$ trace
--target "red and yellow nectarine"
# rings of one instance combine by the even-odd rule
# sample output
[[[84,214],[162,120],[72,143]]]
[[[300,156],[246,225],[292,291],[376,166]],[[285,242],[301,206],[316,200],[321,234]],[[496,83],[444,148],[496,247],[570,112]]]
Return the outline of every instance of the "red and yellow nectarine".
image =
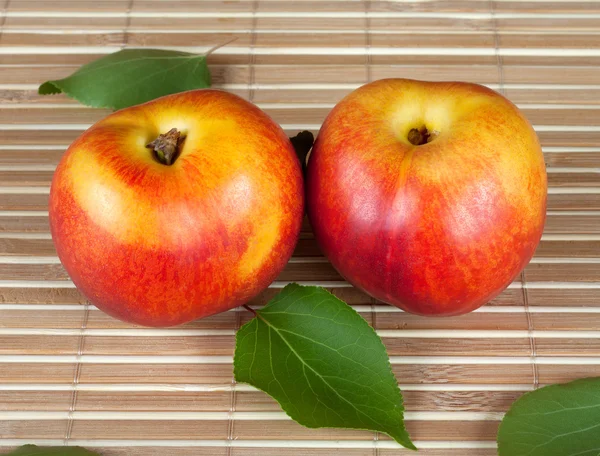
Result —
[[[61,261],[75,284],[92,303],[111,315],[129,322],[150,326],[175,325],[227,310],[243,304],[268,286],[277,276],[291,256],[299,235],[304,207],[301,167],[290,142],[281,128],[256,106],[232,94],[215,90],[196,90],[168,96],[114,113],[92,126],[71,145],[59,164],[52,182],[49,211],[52,237]],[[175,156],[165,159],[161,144]]]
[[[389,79],[367,84],[345,97],[328,116],[315,142],[308,165],[307,185],[307,206],[310,220],[321,248],[337,269],[351,283],[377,298],[413,313],[425,315],[456,315],[474,310],[494,297],[507,287],[531,259],[541,237],[545,221],[547,182],[544,160],[535,131],[516,106],[496,92],[476,84]]]

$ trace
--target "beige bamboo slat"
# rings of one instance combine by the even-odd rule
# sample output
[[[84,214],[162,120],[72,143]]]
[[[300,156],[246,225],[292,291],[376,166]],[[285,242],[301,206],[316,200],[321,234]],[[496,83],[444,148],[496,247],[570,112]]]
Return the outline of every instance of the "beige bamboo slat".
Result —
[[[384,49],[391,48],[494,48],[496,35],[493,31],[466,33],[448,33],[415,32],[393,33],[386,34],[374,33],[371,38],[371,46]],[[133,47],[163,47],[167,46],[190,47],[213,46],[234,37],[238,37],[232,45],[237,48],[250,46],[252,39],[249,33],[220,32],[180,32],[168,34],[147,31],[145,32],[129,32],[127,36],[128,44]],[[365,46],[365,32],[319,33],[313,32],[295,33],[272,33],[257,31],[255,41],[255,47],[272,49],[283,48],[314,47],[355,47],[360,48]],[[122,32],[111,33],[91,32],[84,34],[43,34],[44,39],[40,43],[40,35],[14,30],[9,33],[5,32],[0,42],[4,46],[15,47],[18,51],[20,47],[41,46],[40,51],[48,47],[75,46],[119,46],[125,38]],[[558,32],[535,35],[528,33],[498,33],[499,44],[508,48],[531,48],[542,49],[551,48],[588,49],[600,45],[600,35],[562,33]]]
[[[131,8],[131,12],[178,12],[191,13],[196,12],[226,13],[251,11],[253,2],[249,0],[236,2],[220,1],[207,1],[199,2],[191,0],[184,1],[178,0],[166,2],[148,0],[136,0]],[[491,8],[487,2],[477,1],[444,1],[438,0],[429,2],[410,1],[401,3],[397,2],[375,1],[370,2],[370,12],[404,12],[456,13],[489,12]],[[45,12],[86,12],[90,14],[104,12],[125,13],[129,4],[127,0],[105,0],[97,1],[87,0],[74,2],[66,0],[60,0],[47,4],[32,0],[18,0],[10,8],[11,12],[28,11]],[[498,13],[574,13],[597,12],[600,8],[593,2],[588,1],[536,2],[512,2],[496,1],[493,9]],[[308,1],[302,0],[291,3],[280,0],[261,1],[260,11],[268,12],[328,12],[334,14],[342,13],[363,12],[365,7],[360,1],[344,2],[338,1],[330,2]]]
[[[443,318],[425,322],[421,318],[399,311],[392,307],[375,305],[374,312],[359,309],[359,313],[379,330],[395,330],[393,338],[399,338],[404,343],[409,343],[412,339],[427,336],[421,330],[450,331],[449,335],[440,336],[432,333],[431,338],[450,337],[494,338],[493,330],[517,332],[512,338],[524,337],[520,331],[527,330],[527,316],[525,312],[515,310],[523,306],[521,289],[509,289],[496,298],[486,310],[468,316]],[[161,337],[192,337],[187,341],[192,343],[197,336],[210,337],[204,333],[208,329],[210,334],[232,335],[237,316],[233,312],[216,315],[175,328],[171,328],[158,332],[137,327],[108,318],[100,311],[94,308],[89,311],[87,329],[83,333],[90,337],[121,337],[135,339],[141,337],[156,337],[157,344]],[[78,306],[65,304],[65,299],[47,303],[49,310],[41,310],[37,307],[29,309],[25,306],[18,309],[2,309],[2,316],[0,320],[0,336],[5,337],[4,333],[6,329],[13,333],[34,334],[50,336],[55,334],[61,337],[73,336],[80,327],[84,316],[84,310]],[[536,305],[544,306],[544,312],[534,312],[530,315],[536,330],[547,331],[595,330],[594,321],[597,317],[597,307],[589,306],[572,306],[577,312],[566,312],[552,309],[550,297]],[[365,296],[357,305],[365,307],[369,305],[369,298]],[[408,331],[417,331],[417,336],[408,333],[403,340],[401,330]],[[476,331],[472,337],[460,330]],[[63,306],[58,310],[51,308],[51,304]],[[571,335],[566,331],[560,338],[567,338]],[[335,294],[340,295],[335,288],[330,290]],[[528,294],[535,294],[536,290],[528,290]],[[557,335],[553,333],[551,339],[559,339]],[[258,304],[267,300],[254,300]],[[584,334],[588,340],[594,336]],[[243,316],[241,321],[246,322],[247,317]],[[500,333],[503,338],[509,334]],[[66,336],[58,330],[66,331]],[[122,335],[118,330],[126,330]],[[94,335],[99,331],[101,335]],[[182,331],[185,335],[179,336]],[[206,342],[210,339],[201,339]]]
[[[174,363],[162,364],[158,361],[151,364],[129,364],[124,360],[122,363],[101,364],[87,363],[81,364],[79,383],[126,384],[187,384],[192,383],[215,384],[230,384],[232,364],[198,364]],[[530,365],[520,364],[494,366],[487,364],[476,365],[444,364],[438,365],[416,364],[412,365],[405,364],[392,366],[394,373],[403,383],[410,384],[512,384],[532,383],[532,370]],[[44,383],[63,384],[72,382],[74,373],[74,363],[30,362],[24,360],[18,364],[0,362],[0,379],[1,383],[27,384],[38,384],[43,377]],[[548,375],[543,382],[567,381],[586,376],[585,373],[597,371],[598,366],[590,365],[572,366],[558,365],[556,366],[538,366],[539,371],[548,369]]]
[[[173,0],[165,4],[160,0],[136,0],[132,7],[132,11],[165,12],[181,12],[208,11],[218,13],[238,11],[249,11],[252,7],[252,0],[243,0],[238,2],[218,1]],[[128,0],[79,0],[75,2],[64,0],[58,0],[50,4],[42,4],[34,0],[17,0],[11,7],[11,11],[87,11],[91,13],[106,12],[125,12],[128,6]],[[489,11],[489,5],[486,1],[468,0],[454,0],[448,1],[437,0],[429,2],[409,1],[401,3],[378,1],[371,1],[371,11],[423,11],[449,13],[454,12],[462,12]],[[598,11],[598,7],[591,1],[556,1],[544,2],[530,1],[520,2],[499,0],[494,3],[495,10],[499,12],[588,12]],[[288,11],[299,11],[362,12],[364,7],[360,1],[343,2],[338,0],[326,3],[313,0],[301,0],[291,3],[281,0],[262,0],[260,7],[261,11],[283,12]]]
[[[572,263],[567,260],[562,263],[552,264],[531,264],[525,268],[525,273],[528,280],[533,282],[554,281],[581,282],[594,282],[600,274],[600,263]],[[38,280],[61,281],[68,280],[68,275],[61,264],[32,264],[28,263],[20,264],[9,263],[5,264],[0,263],[0,280],[29,280],[34,281]],[[283,282],[292,281],[342,281],[343,279],[329,263],[289,263],[276,279]]]
[[[49,12],[58,11],[67,11],[71,9],[78,11],[87,11],[91,13],[98,12],[118,11],[125,12],[127,8],[127,2],[123,0],[111,0],[87,1],[88,0],[74,2],[65,0],[60,0],[49,4],[45,2],[41,2],[32,0],[20,0],[11,5],[10,11],[45,11]]]
[[[425,321],[421,318],[402,312],[393,311],[393,308],[383,308],[381,312],[374,313],[364,311],[360,312],[365,319],[372,321],[376,319],[375,327],[380,330],[527,330],[527,319],[525,312],[502,312],[498,313],[478,312],[462,317],[450,317]],[[2,310],[1,327],[15,329],[23,328],[32,329],[79,329],[85,314],[81,310]],[[211,330],[232,331],[237,316],[232,312],[213,316],[181,326],[180,330]],[[116,321],[107,317],[99,310],[90,310],[86,327],[91,332],[95,330],[113,330],[115,336],[119,336],[118,330],[132,329],[132,325]],[[507,290],[503,295],[495,300],[496,305],[522,306],[522,290]],[[591,313],[578,313],[564,317],[569,321],[584,321],[595,315]],[[556,322],[556,326],[543,327],[540,329],[564,329],[567,323],[563,322]],[[538,317],[553,321],[560,312]],[[365,305],[369,304],[369,297],[365,298],[360,304]],[[139,328],[138,335],[131,338],[140,337],[145,333]],[[588,329],[593,323],[586,323],[583,329]],[[176,329],[171,329],[166,332],[178,333]],[[574,329],[572,324],[565,329]],[[339,294],[333,289],[334,294]],[[537,313],[534,320],[537,321]],[[244,322],[247,317],[243,316]]]
[[[199,412],[206,411],[229,411],[231,399],[229,391],[218,391],[201,394],[194,392],[166,392],[160,391],[142,392],[120,391],[95,391],[83,390],[78,392],[78,410],[83,411],[152,411],[158,409],[165,411]],[[405,395],[407,411],[449,411],[502,412],[524,391],[460,391],[456,392],[430,391],[407,391]],[[43,411],[62,411],[70,399],[71,391],[0,391],[0,403],[2,411],[27,411],[33,401],[38,401],[41,407],[29,409]],[[250,391],[237,391],[236,410],[240,412],[277,412],[281,409],[274,400],[260,392]]]
[[[0,292],[3,302],[21,304],[51,305],[58,304],[69,304],[76,305],[85,303],[86,299],[75,288],[55,287],[44,287],[40,285],[35,288],[25,288],[10,284],[0,284]],[[557,288],[549,286],[545,288],[528,288],[527,293],[529,306],[554,307],[582,307],[595,308],[600,307],[600,288]],[[222,325],[235,328],[235,316],[224,313],[218,320],[213,317],[206,321],[197,322],[195,324]],[[22,324],[26,326],[30,324],[28,319],[33,317],[31,313],[24,315],[28,318]],[[498,299],[503,299],[511,294],[506,290]],[[524,305],[522,300],[511,301],[517,305]],[[488,316],[487,318],[493,325],[494,319]],[[596,316],[590,316],[592,322],[596,321]],[[366,300],[363,304],[370,304]],[[48,318],[52,316],[58,314],[50,314]],[[9,312],[3,309],[3,313]],[[37,309],[36,314],[41,313]],[[488,305],[493,306],[494,302]],[[462,319],[458,325],[462,324]]]
[[[147,337],[93,336],[86,336],[86,354],[97,355],[130,355],[143,356],[152,355],[215,356],[233,355],[234,343],[234,336],[178,337],[165,337],[161,340],[152,336]],[[401,341],[394,338],[384,339],[390,356],[426,356],[434,352],[439,356],[459,356],[467,352],[475,356],[528,356],[530,349],[529,339],[525,337],[499,340],[483,337],[470,339],[446,338]],[[63,355],[76,354],[78,349],[79,336],[0,336],[3,348],[0,353],[4,355],[47,355],[56,354]],[[571,347],[561,345],[562,338],[550,344],[546,340],[545,351],[547,357],[557,353],[572,354],[576,341],[571,341]],[[599,343],[594,343],[593,339],[582,340],[580,346],[586,346],[588,353],[598,349]]]
[[[3,84],[31,84],[38,85],[49,79],[58,79],[70,75],[82,64],[100,57],[106,54],[70,54],[65,56],[49,54],[0,54],[0,64],[11,64],[2,69]],[[309,64],[300,65],[292,63],[283,65],[265,64],[255,66],[255,84],[336,84],[342,83],[357,86],[365,82],[365,67],[359,64],[325,64],[321,65]],[[373,78],[399,77],[434,80],[463,80],[486,84],[498,84],[498,71],[495,65],[489,63],[473,67],[457,64],[441,65],[435,62],[427,62],[423,56],[419,57],[423,62],[417,64],[406,61],[403,56],[396,56],[393,65],[378,65],[374,63],[371,67]],[[520,84],[597,85],[600,75],[600,69],[593,63],[569,68],[562,66],[551,71],[543,65],[532,65],[531,57],[528,64],[503,66],[503,83],[507,85]],[[214,84],[249,84],[249,66],[245,64],[229,64],[210,63]],[[56,100],[55,96],[40,97],[46,103]],[[217,53],[208,58],[210,62],[217,58]],[[36,72],[32,72],[31,64],[36,68]],[[218,58],[230,58],[222,56]]]
[[[170,2],[136,0],[131,7],[132,13],[211,13],[217,16],[251,11],[253,2],[248,0],[238,2],[216,1],[196,2],[192,0],[184,1],[168,1]],[[489,13],[490,5],[484,1],[438,1],[420,2],[416,1],[402,2],[372,1],[369,8],[370,12],[403,13],[425,12],[446,14],[450,16],[454,13]],[[28,11],[45,12],[75,12],[91,14],[98,13],[112,13],[125,14],[129,5],[128,0],[114,1],[100,1],[96,2],[84,1],[71,2],[62,0],[49,5],[40,4],[34,0],[20,0],[11,8],[11,12],[24,12]],[[297,1],[292,4],[281,0],[276,1],[268,0],[261,2],[259,10],[263,12],[283,13],[296,12],[311,12],[328,13],[332,15],[348,13],[363,13],[364,5],[359,1],[345,2]],[[598,12],[598,7],[591,1],[533,2],[510,2],[498,1],[493,5],[496,13],[573,13]]]
[[[443,31],[458,30],[470,32],[489,31],[496,30],[490,16],[480,18],[462,17],[391,17],[384,15],[371,18],[371,30],[377,32],[418,31]],[[187,17],[185,14],[167,19],[158,17],[131,16],[130,28],[134,30],[142,29],[153,30],[199,30],[248,31],[252,29],[252,18],[248,12],[247,15],[219,17]],[[37,17],[8,15],[6,21],[6,29],[59,30],[79,30],[84,29],[107,30],[122,32],[127,22],[125,12],[121,16],[108,18],[87,16],[77,17]],[[575,19],[565,18],[564,14],[574,13],[575,10],[554,11],[555,17],[527,17],[526,19],[515,17],[496,19],[497,30],[501,32],[516,32],[533,31],[543,33],[555,31],[584,33],[597,31],[597,19],[588,17]],[[364,30],[365,20],[357,15],[353,17],[273,17],[257,16],[256,30],[278,30],[282,31],[311,30],[338,30],[349,31]],[[597,14],[591,2],[587,2],[587,13]],[[302,9],[310,11],[312,5]],[[586,14],[586,9],[582,9],[582,14]]]
[[[319,67],[331,65],[356,67],[357,71],[361,70],[365,71],[364,64],[368,53],[363,45],[349,53],[345,48],[325,47],[321,48],[309,47],[255,48],[255,63],[258,68],[268,66],[310,66],[315,65]],[[433,65],[440,64],[453,66],[486,65],[493,66],[496,59],[496,51],[491,47],[456,52],[452,54],[447,53],[450,48],[425,48],[421,49],[409,48],[396,55],[394,49],[387,52],[381,48],[376,52],[372,51],[372,64],[391,68],[380,68],[380,74],[387,74],[391,71],[398,77],[397,65]],[[0,64],[10,65],[55,64],[59,62],[63,64],[80,65],[104,56],[111,52],[119,50],[119,45],[108,47],[50,47],[46,49],[34,46],[20,48],[12,46],[4,48],[6,52],[0,55]],[[560,49],[545,48],[539,49],[535,48],[526,53],[519,49],[511,51],[502,52],[506,65],[515,66],[554,66],[564,68],[565,63],[573,67],[597,67],[600,57],[595,53],[586,49],[572,49],[574,53],[570,54]],[[249,55],[250,47],[232,47],[213,53],[207,60],[211,65],[249,65],[251,59]],[[186,52],[201,53],[208,51],[209,46],[169,46],[169,48]],[[218,73],[215,72],[215,82],[219,81]],[[346,80],[353,82],[352,73]],[[337,81],[346,79],[341,77]]]
[[[85,109],[75,107],[39,108],[34,106],[20,108],[16,106],[8,109],[0,108],[0,124],[48,124],[91,124],[110,114],[110,110],[101,109],[95,110],[91,108]],[[558,107],[546,108],[542,106],[530,108],[524,105],[522,111],[534,125],[581,126],[600,126],[600,106],[591,106],[586,109],[568,107],[562,108]],[[326,117],[334,103],[321,107],[313,107],[309,104],[298,107],[294,106],[288,108],[283,104],[281,108],[274,104],[270,104],[263,109],[279,124],[320,124]],[[47,101],[52,102],[51,97]]]
[[[142,383],[163,384],[231,384],[232,364],[162,363],[158,357],[155,364],[141,363],[132,364],[125,361],[119,363],[101,364],[90,362],[81,363],[79,383],[101,383],[105,384],[122,383],[138,384]],[[495,385],[532,383],[532,367],[528,364],[453,364],[395,364],[391,370],[403,384],[486,384]],[[0,359],[0,382],[18,384],[38,384],[42,378],[44,383],[57,384],[70,384],[73,379],[75,363],[56,363],[49,359],[44,362],[29,362],[24,359],[18,363],[6,363]],[[565,364],[558,362],[554,365],[538,365],[539,381],[544,384],[570,381],[579,378],[597,375],[599,364]]]
[[[131,355],[142,356],[165,355],[200,356],[214,356],[233,355],[234,336],[225,336],[187,337],[183,336],[161,337],[148,336],[124,337],[116,335],[96,336],[86,335],[86,354],[95,355]],[[412,338],[405,340],[398,338],[383,338],[388,352],[392,356],[427,356],[434,352],[438,356],[460,356],[467,352],[472,356],[513,356],[528,357],[531,350],[529,338],[523,336],[502,338],[479,337],[467,338]],[[55,335],[39,336],[25,335],[27,336],[0,336],[2,346],[1,355],[74,355],[78,352],[79,336],[59,336]],[[577,356],[596,357],[600,346],[600,340],[592,338],[543,338],[538,339],[536,343],[536,353],[540,356],[568,357]],[[561,313],[547,315],[546,319],[551,321],[550,327],[560,326]],[[594,314],[583,314],[583,318],[595,318]],[[377,319],[385,319],[389,315],[381,314]],[[586,328],[576,327],[581,330]]]

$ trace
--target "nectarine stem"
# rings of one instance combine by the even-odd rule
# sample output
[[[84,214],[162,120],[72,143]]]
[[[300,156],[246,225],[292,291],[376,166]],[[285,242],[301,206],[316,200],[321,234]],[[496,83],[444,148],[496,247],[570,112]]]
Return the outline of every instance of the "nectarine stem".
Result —
[[[230,43],[237,40],[238,38],[239,37],[235,36],[230,39],[222,43],[215,46],[208,50],[205,54],[207,56],[211,54],[220,48],[225,46]]]
[[[421,145],[427,142],[426,141],[425,135],[423,135],[419,129],[414,128],[409,131],[408,135],[408,139],[411,144],[416,145]]]
[[[185,138],[176,128],[172,128],[166,134],[161,134],[153,141],[145,146],[154,150],[155,156],[159,162],[165,165],[171,165],[174,161],[179,153],[180,146]]]
[[[243,307],[254,315],[255,317],[258,316],[256,311],[246,304],[244,304]]]
[[[434,130],[428,130],[424,124],[421,128],[414,128],[409,131],[407,137],[408,141],[412,144],[417,146],[429,143],[440,133]]]

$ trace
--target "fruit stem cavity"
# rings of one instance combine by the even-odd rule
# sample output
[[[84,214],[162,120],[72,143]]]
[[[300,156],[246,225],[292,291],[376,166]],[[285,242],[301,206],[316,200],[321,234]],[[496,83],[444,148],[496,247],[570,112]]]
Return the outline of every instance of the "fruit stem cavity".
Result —
[[[414,128],[409,131],[407,137],[408,141],[412,144],[416,146],[427,144],[437,137],[439,132],[435,130],[429,131],[424,124],[421,128]]]
[[[172,165],[179,154],[181,145],[185,138],[176,128],[172,128],[167,133],[161,134],[153,141],[147,144],[146,147],[153,150],[155,158],[161,163],[168,166]]]

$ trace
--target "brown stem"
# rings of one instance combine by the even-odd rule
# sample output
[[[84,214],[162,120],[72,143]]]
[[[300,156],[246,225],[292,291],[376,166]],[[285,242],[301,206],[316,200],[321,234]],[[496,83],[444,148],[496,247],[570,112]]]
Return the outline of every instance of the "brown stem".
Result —
[[[418,129],[414,128],[409,131],[408,135],[408,139],[411,144],[416,145],[421,145],[425,143],[426,139],[425,135]]]
[[[147,148],[150,148],[154,151],[155,155],[159,162],[165,165],[171,165],[177,157],[180,151],[180,147],[185,138],[176,128],[172,128],[166,134],[161,134],[153,141],[146,145]]]
[[[432,130],[428,130],[424,124],[421,128],[414,128],[409,131],[407,137],[408,141],[412,144],[417,146],[426,144],[430,142],[437,137],[440,131]]]
[[[239,37],[235,36],[230,39],[209,49],[204,55],[208,56],[220,48],[225,46],[238,39],[238,38]]]
[[[250,312],[256,317],[258,316],[257,312],[249,306],[246,304],[244,304],[243,307]]]

